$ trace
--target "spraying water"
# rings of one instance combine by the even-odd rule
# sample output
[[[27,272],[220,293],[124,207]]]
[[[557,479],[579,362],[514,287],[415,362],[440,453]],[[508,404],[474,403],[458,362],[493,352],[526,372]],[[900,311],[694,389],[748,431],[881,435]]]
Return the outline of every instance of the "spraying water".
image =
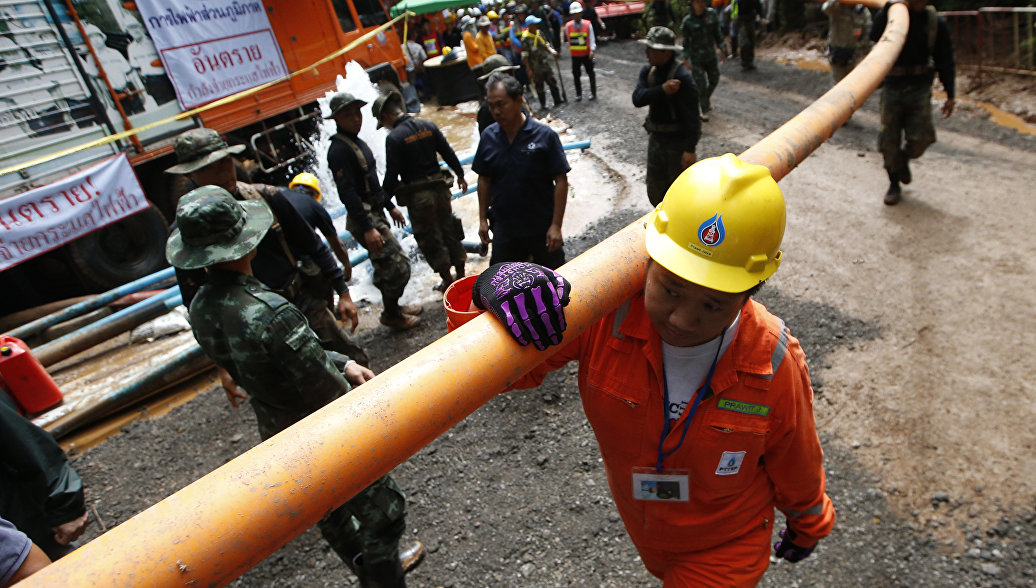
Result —
[[[611,174],[603,172],[592,159],[584,157],[577,151],[570,151],[565,153],[572,167],[569,177],[570,197],[563,229],[566,239],[581,232],[589,223],[610,211],[614,207],[616,193]],[[329,99],[337,92],[347,92],[368,103],[361,108],[363,123],[359,137],[368,144],[375,156],[379,181],[384,179],[386,129],[378,129],[370,107],[379,94],[377,87],[358,63],[350,61],[345,68],[346,75],[337,77],[336,88],[317,100],[323,115],[329,114]],[[474,152],[479,141],[474,117],[479,102],[473,101],[451,108],[430,109],[420,114],[438,125],[461,160]],[[410,233],[393,226],[393,232],[411,261],[411,278],[401,300],[402,304],[421,304],[441,301],[441,294],[433,289],[440,280],[419,254],[416,242]],[[313,138],[316,168],[313,172],[320,180],[323,197],[321,202],[335,217],[335,228],[341,233],[345,227],[344,209],[326,162],[326,154],[336,129],[335,121],[323,119],[319,125],[319,135]],[[368,261],[355,267],[349,293],[359,306],[381,303],[381,297],[371,280],[373,268]],[[478,222],[477,197],[473,194],[453,200],[453,211],[462,221],[466,239],[477,240]],[[467,274],[478,273],[488,265],[488,258],[468,255]],[[561,129],[565,143],[578,140],[571,132]],[[468,170],[465,176],[470,186],[477,184],[477,176]],[[359,253],[362,249],[356,244],[350,250],[351,254]],[[408,209],[402,207],[405,217]]]

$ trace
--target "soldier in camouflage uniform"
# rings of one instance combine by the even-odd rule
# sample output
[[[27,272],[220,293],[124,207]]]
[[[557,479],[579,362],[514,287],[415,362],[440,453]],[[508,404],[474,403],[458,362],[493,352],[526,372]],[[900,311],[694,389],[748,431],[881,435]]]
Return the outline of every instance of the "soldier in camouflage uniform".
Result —
[[[702,121],[707,121],[711,108],[710,98],[718,84],[720,76],[719,65],[716,53],[717,48],[724,61],[726,53],[723,35],[720,30],[718,14],[710,7],[706,7],[705,0],[691,0],[691,11],[683,20],[681,26],[684,47],[683,54],[685,68],[691,69],[692,74],[698,93]]]
[[[328,247],[321,242],[303,216],[289,201],[281,189],[270,185],[237,181],[232,155],[239,153],[245,148],[241,145],[229,146],[215,130],[202,128],[188,130],[175,138],[174,148],[178,164],[167,169],[167,173],[187,176],[196,186],[215,185],[223,188],[240,200],[263,200],[270,206],[275,216],[275,227],[259,245],[255,268],[257,279],[289,300],[305,314],[311,328],[317,333],[324,348],[344,354],[364,365],[369,365],[369,360],[362,347],[353,342],[331,312],[325,297],[313,283],[329,284],[339,296],[337,312],[355,330],[358,323],[357,309],[350,296],[343,271],[335,261]],[[176,274],[185,306],[189,306],[197,290],[204,281],[205,272],[177,270]],[[220,377],[233,402],[235,387],[227,374],[222,371]]]
[[[932,116],[932,84],[937,73],[946,93],[947,99],[942,106],[942,117],[947,118],[953,113],[955,102],[955,66],[951,31],[945,19],[939,17],[935,7],[927,5],[926,0],[906,0],[909,13],[909,26],[903,48],[883,82],[880,104],[881,129],[878,138],[878,148],[881,152],[890,183],[884,198],[885,205],[896,205],[902,197],[901,184],[910,184],[913,179],[908,160],[920,158],[928,147],[936,142],[936,132]],[[891,1],[874,15],[870,41],[878,42],[886,27]]]
[[[696,145],[700,135],[699,103],[694,80],[675,54],[684,49],[675,43],[675,33],[664,27],[652,27],[641,43],[647,45],[646,54],[649,64],[641,69],[632,98],[635,107],[649,106],[649,111],[643,127],[649,132],[646,181],[648,198],[653,207],[661,202],[670,186],[680,173],[696,161]]]
[[[869,31],[871,19],[869,11],[864,6],[843,4],[835,0],[825,0],[821,7],[823,12],[829,16],[829,61],[834,82],[839,82],[851,71],[867,51],[868,41],[865,32]]]
[[[539,32],[540,18],[531,15],[526,18],[525,23],[528,28],[522,33],[521,42],[521,56],[530,80],[535,86],[536,92],[542,109],[547,110],[544,88],[545,84],[549,86],[555,107],[561,103],[559,89],[555,76],[552,62],[557,53]]]
[[[367,103],[347,93],[338,93],[331,98],[329,106],[331,112],[326,118],[335,120],[337,129],[327,153],[328,166],[336,184],[339,196],[348,211],[346,227],[360,244],[367,249],[374,269],[373,282],[382,295],[384,309],[380,321],[384,325],[401,330],[414,329],[420,322],[420,306],[401,307],[399,301],[410,278],[410,260],[393,235],[385,215],[386,209],[397,226],[403,227],[406,223],[401,211],[395,207],[383,190],[377,176],[376,161],[368,145],[358,136],[363,124],[361,108]]]
[[[187,270],[207,270],[207,279],[190,305],[190,317],[194,336],[204,351],[250,393],[260,435],[265,440],[350,391],[350,382],[359,385],[373,377],[373,372],[350,361],[345,364],[344,374],[337,368],[298,309],[253,276],[251,264],[260,241],[275,221],[269,206],[261,200],[238,202],[223,188],[209,185],[192,191],[182,198],[177,209],[177,226],[167,242],[167,259],[173,266]],[[386,475],[317,523],[326,540],[360,579],[361,586],[404,586],[405,565],[415,566],[423,550],[419,543],[403,555],[414,562],[402,561],[398,543],[405,529],[405,498],[395,482]]]
[[[742,71],[751,71],[756,70],[755,59],[755,48],[757,31],[760,24],[765,28],[766,24],[766,18],[760,18],[763,14],[763,8],[761,0],[733,0],[732,18],[736,26]]]
[[[429,120],[413,117],[403,111],[403,98],[398,92],[393,91],[377,98],[371,109],[379,125],[391,129],[386,141],[386,172],[383,187],[387,194],[394,195],[399,204],[408,208],[415,238],[429,266],[438,273],[442,281],[436,288],[443,293],[453,281],[463,278],[466,259],[466,252],[462,243],[463,231],[460,220],[452,213],[451,198],[452,176],[440,169],[438,153],[456,175],[461,193],[467,191],[463,168],[457,156],[437,126]],[[455,269],[456,278],[450,275],[451,267]]]

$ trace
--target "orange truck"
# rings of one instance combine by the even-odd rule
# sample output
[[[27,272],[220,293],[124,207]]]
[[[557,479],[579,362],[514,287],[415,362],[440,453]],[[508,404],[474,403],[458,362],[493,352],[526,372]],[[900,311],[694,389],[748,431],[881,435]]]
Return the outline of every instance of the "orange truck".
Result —
[[[404,63],[400,39],[391,26],[330,62],[249,95],[176,122],[169,119],[184,111],[303,69],[389,21],[387,6],[382,0],[211,0],[201,3],[179,0],[11,0],[0,7],[0,201],[0,315],[54,299],[109,289],[165,266],[164,245],[176,201],[186,188],[183,179],[162,173],[175,162],[172,139],[185,129],[201,126],[217,129],[232,144],[245,145],[254,180],[285,184],[288,176],[312,163],[311,141],[320,116],[316,100],[332,88],[350,60],[360,63],[376,83],[404,87]],[[162,123],[113,143],[76,150],[92,141],[158,122]],[[62,156],[40,163],[40,158],[61,151]]]

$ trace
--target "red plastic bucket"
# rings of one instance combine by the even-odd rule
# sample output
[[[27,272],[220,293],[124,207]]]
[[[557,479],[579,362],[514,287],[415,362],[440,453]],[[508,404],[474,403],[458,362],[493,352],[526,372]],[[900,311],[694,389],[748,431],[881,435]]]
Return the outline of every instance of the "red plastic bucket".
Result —
[[[61,403],[63,397],[57,385],[43,366],[31,353],[28,346],[17,338],[5,335],[0,337],[0,375],[7,390],[25,414],[32,415],[40,413]]]
[[[449,332],[478,316],[484,311],[474,306],[472,298],[472,290],[478,275],[471,275],[454,282],[447,289],[444,294],[444,305],[447,315],[447,325]]]

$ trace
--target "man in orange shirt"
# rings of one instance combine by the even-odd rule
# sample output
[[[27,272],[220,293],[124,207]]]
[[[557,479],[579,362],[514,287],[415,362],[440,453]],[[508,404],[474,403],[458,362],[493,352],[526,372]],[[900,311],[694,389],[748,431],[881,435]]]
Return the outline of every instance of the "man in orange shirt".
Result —
[[[481,75],[481,65],[484,60],[479,51],[478,43],[475,36],[476,32],[475,21],[474,17],[469,15],[463,17],[460,22],[461,29],[463,30],[462,39],[466,54],[467,63],[476,77]]]
[[[583,408],[598,440],[612,495],[626,528],[649,572],[664,580],[664,586],[756,586],[768,566],[775,507],[783,513],[787,524],[774,548],[776,556],[795,563],[808,556],[834,526],[835,510],[825,491],[823,457],[812,411],[813,394],[803,351],[781,320],[750,298],[779,267],[786,212],[782,193],[765,167],[744,163],[731,154],[698,162],[679,177],[647,222],[645,243],[649,258],[644,289],[557,351],[515,386],[535,387],[549,371],[577,359]],[[475,282],[474,304],[492,311],[519,343],[543,349],[561,342],[565,326],[563,306],[568,303],[569,283],[552,270],[526,262],[490,266]]]
[[[476,35],[476,42],[479,54],[483,62],[491,56],[497,54],[496,50],[494,37],[490,29],[492,23],[488,16],[482,15],[477,21],[478,32]]]

